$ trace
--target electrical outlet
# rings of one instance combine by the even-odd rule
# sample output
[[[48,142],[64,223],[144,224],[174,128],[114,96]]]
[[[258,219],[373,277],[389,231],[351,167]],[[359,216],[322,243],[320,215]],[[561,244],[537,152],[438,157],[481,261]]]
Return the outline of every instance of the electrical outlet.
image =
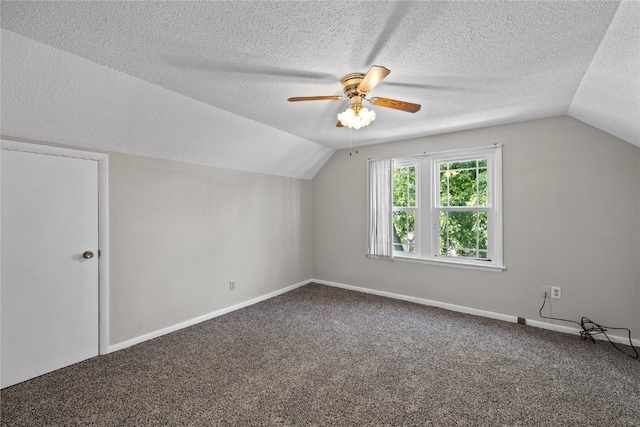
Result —
[[[550,286],[541,286],[541,291],[540,296],[547,297],[551,297]]]
[[[235,290],[235,285],[236,287],[235,281],[229,281],[229,288],[231,291]]]
[[[562,288],[560,287],[551,287],[551,298],[557,299],[561,299],[562,295]]]

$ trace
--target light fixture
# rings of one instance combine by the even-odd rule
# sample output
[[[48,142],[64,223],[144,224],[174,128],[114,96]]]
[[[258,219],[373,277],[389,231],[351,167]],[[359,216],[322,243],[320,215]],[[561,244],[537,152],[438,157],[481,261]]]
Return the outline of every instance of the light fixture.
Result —
[[[338,114],[338,119],[343,126],[355,129],[359,129],[368,125],[375,119],[376,115],[374,111],[362,106],[361,102],[359,99],[347,107],[347,109],[343,112]]]

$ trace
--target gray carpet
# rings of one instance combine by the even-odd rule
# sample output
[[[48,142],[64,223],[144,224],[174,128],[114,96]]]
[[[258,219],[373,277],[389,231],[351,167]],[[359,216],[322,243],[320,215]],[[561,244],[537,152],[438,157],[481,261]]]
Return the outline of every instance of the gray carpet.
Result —
[[[313,284],[269,300],[106,356],[97,357],[1,391],[2,426],[487,426],[640,426],[640,362],[618,352],[606,342],[591,343],[574,336]]]

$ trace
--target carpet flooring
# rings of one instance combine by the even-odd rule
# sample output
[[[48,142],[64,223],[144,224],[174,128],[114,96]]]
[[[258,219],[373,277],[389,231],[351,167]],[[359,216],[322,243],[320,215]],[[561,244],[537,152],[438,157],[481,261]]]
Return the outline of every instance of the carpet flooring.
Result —
[[[104,356],[100,356],[8,388],[1,391],[1,426],[640,426],[640,362],[618,352],[607,342],[590,343],[575,336],[314,284],[310,284],[274,298],[176,332]]]

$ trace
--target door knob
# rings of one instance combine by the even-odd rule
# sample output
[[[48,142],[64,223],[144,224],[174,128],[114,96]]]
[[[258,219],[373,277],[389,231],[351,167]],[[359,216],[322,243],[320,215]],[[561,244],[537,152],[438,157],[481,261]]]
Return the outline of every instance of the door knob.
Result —
[[[94,253],[91,251],[85,251],[82,255],[83,258],[86,259],[90,259],[94,257]]]

